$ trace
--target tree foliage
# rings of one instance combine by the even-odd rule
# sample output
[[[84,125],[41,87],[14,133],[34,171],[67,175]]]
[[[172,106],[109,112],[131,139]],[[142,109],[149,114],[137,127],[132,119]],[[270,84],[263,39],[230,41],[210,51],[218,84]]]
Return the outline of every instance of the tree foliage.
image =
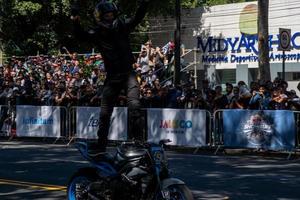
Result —
[[[206,0],[204,1],[205,5],[209,6],[218,5],[233,3],[238,3],[250,1],[254,1],[252,0]]]
[[[72,5],[75,3],[79,5],[83,23],[86,27],[93,26],[93,9],[98,0],[27,0],[0,0],[0,43],[2,40],[2,46],[8,55],[33,55],[38,52],[43,54],[54,53],[59,51],[62,46],[66,46],[71,50],[82,52],[91,50],[92,45],[78,43],[73,37],[72,31],[72,27],[70,19]],[[174,8],[176,0],[152,0],[149,9],[149,16],[164,15],[175,16]],[[182,8],[193,8],[199,6],[203,6],[239,2],[246,0],[181,0]],[[119,6],[122,14],[131,15],[137,7],[139,0],[114,0]],[[137,36],[132,40],[136,43],[146,38],[141,36]],[[147,20],[139,29],[147,30]]]

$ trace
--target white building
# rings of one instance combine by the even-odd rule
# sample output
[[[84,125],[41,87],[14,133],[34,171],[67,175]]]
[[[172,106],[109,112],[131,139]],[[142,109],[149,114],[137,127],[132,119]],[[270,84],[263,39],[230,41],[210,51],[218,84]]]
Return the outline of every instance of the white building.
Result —
[[[197,67],[200,80],[204,78],[209,78],[214,84],[223,84],[227,82],[236,83],[241,80],[245,81],[248,84],[256,78],[258,70],[257,12],[257,2],[252,2],[222,5],[206,8],[198,8],[190,10],[184,10],[182,18],[182,42],[188,50],[196,48],[200,50],[197,57],[199,63]],[[270,61],[271,79],[281,76],[282,68],[282,51],[278,51],[279,41],[279,28],[284,28],[291,29],[291,41],[292,51],[286,52],[287,58],[285,72],[286,70],[285,78],[289,85],[289,89],[294,89],[299,93],[297,86],[300,80],[300,9],[299,0],[271,0],[269,7],[269,19]],[[150,36],[154,44],[163,45],[168,40],[173,39],[173,31],[175,28],[175,18],[170,18],[166,19],[158,18],[152,21],[152,33]],[[194,60],[192,55],[185,58],[191,62]]]

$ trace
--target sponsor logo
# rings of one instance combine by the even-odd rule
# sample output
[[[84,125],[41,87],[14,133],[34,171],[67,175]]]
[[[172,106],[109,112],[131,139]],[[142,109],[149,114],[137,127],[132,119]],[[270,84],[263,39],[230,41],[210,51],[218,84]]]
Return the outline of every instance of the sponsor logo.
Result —
[[[191,120],[162,120],[160,121],[160,125],[159,127],[163,129],[185,129],[192,128],[193,126],[193,124]]]
[[[252,145],[259,146],[266,144],[269,144],[274,133],[273,127],[265,115],[261,113],[257,113],[255,114],[250,116],[250,119],[246,121],[242,128],[242,132],[244,133],[248,140]]]
[[[94,118],[93,116],[89,119],[88,123],[88,127],[98,127],[99,125],[99,119],[98,118]]]
[[[29,125],[52,125],[53,123],[53,118],[39,118],[33,117],[29,117],[27,118],[23,118],[22,122],[24,123],[22,124]]]

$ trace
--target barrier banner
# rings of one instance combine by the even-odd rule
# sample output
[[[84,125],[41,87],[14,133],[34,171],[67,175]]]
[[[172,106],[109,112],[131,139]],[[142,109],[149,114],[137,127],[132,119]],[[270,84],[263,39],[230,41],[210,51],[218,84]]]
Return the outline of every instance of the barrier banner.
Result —
[[[60,125],[61,120],[60,117],[60,107],[42,106],[16,106],[16,132],[17,136],[40,137],[60,137],[61,128]]]
[[[224,137],[224,142],[225,146],[236,147],[261,148],[271,150],[292,150],[295,146],[295,124],[294,113],[290,111],[282,110],[278,110],[274,111],[268,110],[224,110],[223,113]]]
[[[97,134],[99,122],[100,107],[77,107],[76,114],[76,134],[78,138],[92,139],[96,139],[97,138]],[[127,109],[126,107],[115,107],[112,114],[111,120],[111,124],[109,132],[109,137],[108,135],[109,140],[126,140],[127,138],[127,118],[128,114]]]
[[[202,110],[182,109],[147,109],[148,141],[157,143],[163,139],[170,139],[172,142],[169,144],[173,145],[194,147],[205,146],[206,144],[206,111]]]

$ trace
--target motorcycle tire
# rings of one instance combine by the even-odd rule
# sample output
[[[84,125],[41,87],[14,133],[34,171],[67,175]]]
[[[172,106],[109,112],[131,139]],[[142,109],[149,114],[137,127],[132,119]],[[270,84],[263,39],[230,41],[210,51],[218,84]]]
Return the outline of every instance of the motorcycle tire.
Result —
[[[67,200],[81,200],[88,199],[88,195],[86,191],[86,194],[80,194],[80,196],[77,194],[78,190],[83,190],[87,191],[87,187],[88,187],[90,183],[95,182],[96,180],[97,175],[95,170],[91,168],[83,168],[76,172],[71,178],[68,184],[67,191]],[[78,189],[79,186],[83,188]],[[76,191],[77,189],[77,193]]]
[[[186,185],[172,185],[168,187],[168,191],[170,192],[170,199],[173,200],[194,200],[194,198],[191,191],[190,190]],[[164,199],[160,194],[159,197],[155,198],[155,200],[164,200]]]

